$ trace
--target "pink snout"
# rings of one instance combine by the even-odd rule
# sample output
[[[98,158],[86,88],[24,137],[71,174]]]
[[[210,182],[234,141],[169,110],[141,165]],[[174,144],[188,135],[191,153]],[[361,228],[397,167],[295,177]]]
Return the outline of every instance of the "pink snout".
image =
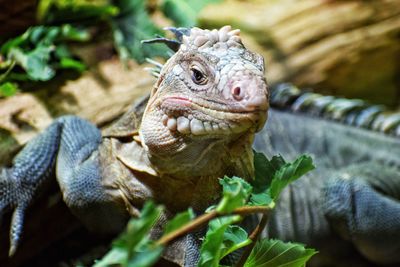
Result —
[[[235,81],[232,85],[230,91],[231,97],[235,100],[247,111],[262,110],[266,110],[268,107],[267,89],[264,81],[258,77],[244,77],[239,81]]]

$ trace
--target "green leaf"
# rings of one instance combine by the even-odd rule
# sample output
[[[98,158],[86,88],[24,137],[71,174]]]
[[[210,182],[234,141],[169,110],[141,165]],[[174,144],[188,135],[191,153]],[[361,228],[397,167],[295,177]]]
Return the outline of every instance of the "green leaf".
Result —
[[[76,70],[80,72],[82,72],[86,69],[86,65],[79,61],[74,59],[65,57],[66,58],[61,58],[60,64],[60,68],[65,69],[72,69]]]
[[[270,193],[264,192],[260,192],[262,193],[252,194],[251,195],[249,205],[258,206],[268,206],[272,205],[272,207],[275,205],[273,200],[269,194]]]
[[[117,14],[119,10],[115,6],[111,5],[108,0],[40,0],[37,14],[38,20],[44,24],[50,24],[54,25],[68,22],[69,23],[73,22],[83,24],[88,22],[95,23],[101,20],[107,19]]]
[[[23,34],[6,42],[1,48],[1,52],[6,60],[4,62],[11,66],[9,70],[5,74],[1,75],[0,80],[4,80],[7,75],[7,81],[19,81],[23,80],[44,81],[48,81],[54,77],[58,68],[67,68],[82,71],[86,68],[80,61],[73,59],[65,42],[68,41],[87,41],[89,37],[88,32],[71,26],[67,24],[58,26],[35,26],[30,28]],[[15,64],[22,68],[27,74],[21,73],[21,71],[13,68]]]
[[[31,29],[30,27],[24,34],[23,34],[7,41],[1,46],[0,54],[6,55],[11,49],[12,48],[21,46],[29,42],[29,36]]]
[[[279,240],[273,240],[263,239],[257,243],[246,262],[244,266],[249,267],[303,267],[310,258],[317,253],[314,249],[306,249],[303,244],[291,243],[285,243]]]
[[[273,176],[277,169],[273,164],[272,166],[272,161],[269,161],[263,153],[261,153],[254,151],[254,162],[255,174],[255,178],[251,183],[253,187],[253,192],[256,193],[264,192],[270,185],[273,178]]]
[[[221,1],[219,0],[163,0],[162,3],[161,8],[164,13],[168,18],[172,19],[177,26],[182,27],[190,27],[195,26],[197,18],[197,14],[199,13],[202,8],[211,3],[216,3]]]
[[[190,207],[187,211],[179,213],[178,214],[174,216],[174,218],[169,221],[168,222],[165,227],[164,234],[165,235],[177,229],[178,229],[196,217],[192,209]]]
[[[286,163],[282,166],[276,171],[269,190],[271,198],[275,200],[279,197],[279,195],[284,188],[290,183],[296,180],[309,171],[315,168],[312,161],[311,156],[303,155],[298,158],[292,163]]]
[[[200,250],[200,258],[199,262],[198,267],[218,267],[219,262],[222,257],[222,253],[225,246],[223,243],[225,231],[229,225],[239,221],[241,217],[237,215],[232,216],[226,216],[215,219],[210,221],[208,230],[205,237]]]
[[[252,182],[253,190],[254,193],[251,195],[249,205],[270,205],[274,206],[274,202],[279,196],[282,190],[290,183],[294,181],[309,171],[315,168],[310,157],[306,155],[303,155],[298,158],[292,163],[287,163],[282,156],[275,156],[269,161],[263,153],[254,152],[255,178]]]
[[[38,80],[45,81],[49,80],[55,76],[55,71],[49,64],[50,57],[50,53],[53,51],[53,47],[38,47],[30,52],[26,54],[27,59],[24,67],[27,73],[32,80]]]
[[[248,235],[246,231],[241,227],[236,225],[229,225],[225,231],[223,237],[223,243],[221,249],[221,259],[227,255],[251,243],[252,242],[249,238],[248,240]]]
[[[65,24],[61,26],[60,38],[61,40],[76,41],[81,42],[85,42],[90,40],[90,35],[88,31],[87,30],[79,29],[70,25],[71,24]]]
[[[100,260],[96,261],[93,267],[108,267],[114,265],[121,264],[127,260],[128,256],[128,251],[122,248],[114,247]]]
[[[252,186],[241,178],[235,176],[230,178],[226,176],[222,179],[218,179],[223,188],[223,196],[221,200],[217,206],[216,211],[220,213],[228,213],[232,211],[236,208],[243,206],[247,201],[249,197],[252,190]]]
[[[124,62],[130,58],[134,58],[139,62],[144,62],[145,58],[151,58],[157,56],[167,57],[167,50],[161,45],[142,46],[141,40],[152,38],[157,34],[163,34],[154,24],[147,13],[144,0],[113,0],[113,4],[119,8],[120,12],[116,17],[112,18],[111,22],[113,30],[114,42],[120,57]]]
[[[55,74],[55,70],[49,65],[50,54],[54,48],[50,47],[39,46],[32,50],[33,51],[26,52],[19,48],[13,48],[10,50],[10,54],[17,64],[24,68],[28,75],[32,80],[37,80],[46,81],[52,78]]]
[[[5,82],[7,83],[0,84],[0,96],[8,97],[14,95],[17,91],[18,89],[16,85],[10,82]]]
[[[151,229],[159,217],[162,211],[162,208],[149,201],[145,203],[139,218],[130,220],[125,231],[113,244],[113,248],[100,260],[93,267],[101,267],[113,265],[132,266],[137,266],[144,267],[151,266],[161,255],[163,247],[155,245],[148,237]]]
[[[134,256],[128,262],[127,266],[130,267],[144,267],[153,266],[160,257],[161,256],[163,251],[163,247],[159,246],[152,246],[150,245],[146,247],[146,248],[139,252],[136,252]]]

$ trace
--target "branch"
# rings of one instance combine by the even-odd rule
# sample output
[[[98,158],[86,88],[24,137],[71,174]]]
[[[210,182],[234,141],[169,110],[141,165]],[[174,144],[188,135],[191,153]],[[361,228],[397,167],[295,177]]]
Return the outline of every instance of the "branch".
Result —
[[[250,235],[249,238],[252,242],[248,245],[244,248],[246,248],[241,257],[239,261],[236,266],[237,267],[243,267],[247,259],[250,255],[255,245],[257,240],[260,236],[268,221],[268,212],[264,213],[262,218],[260,222],[253,231]]]
[[[267,206],[246,206],[235,209],[232,213],[227,214],[225,213],[219,213],[214,210],[208,213],[202,214],[192,221],[188,223],[182,227],[160,238],[156,243],[158,245],[165,245],[179,237],[189,233],[203,226],[213,219],[219,217],[230,215],[239,215],[246,216],[252,214],[259,213],[268,214],[272,209]]]

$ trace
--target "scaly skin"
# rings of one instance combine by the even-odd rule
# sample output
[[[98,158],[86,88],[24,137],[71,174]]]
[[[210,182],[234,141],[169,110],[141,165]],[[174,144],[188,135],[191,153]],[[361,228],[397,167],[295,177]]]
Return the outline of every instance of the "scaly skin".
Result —
[[[11,233],[11,254],[15,251],[21,234],[25,211],[55,172],[66,204],[88,227],[100,232],[116,232],[123,228],[129,214],[136,216],[145,200],[153,198],[167,206],[167,211],[153,232],[153,236],[159,235],[162,221],[175,212],[192,205],[199,212],[215,201],[219,194],[217,179],[225,174],[251,178],[254,172],[251,146],[255,134],[265,123],[268,106],[268,94],[263,72],[263,58],[243,48],[237,31],[225,28],[211,31],[197,29],[177,31],[178,41],[163,40],[178,52],[163,67],[150,98],[140,101],[117,122],[102,134],[91,124],[76,117],[62,117],[24,148],[16,158],[13,167],[0,171],[0,212],[13,211]],[[285,189],[267,228],[268,235],[285,240],[298,241],[317,246],[323,255],[353,246],[366,258],[377,263],[398,263],[400,250],[400,207],[399,140],[368,130],[351,127],[316,117],[331,118],[364,127],[397,133],[398,117],[383,118],[375,107],[359,110],[365,107],[357,101],[348,102],[327,97],[278,91],[275,106],[294,104],[288,108],[295,111],[309,110],[313,117],[276,110],[270,112],[269,124],[256,138],[255,147],[271,156],[280,152],[289,160],[301,153],[311,153],[317,164],[317,170]],[[164,257],[182,266],[194,266],[198,257],[199,233],[195,233],[168,248]]]
[[[191,36],[183,38],[183,43],[178,51],[164,66],[145,110],[139,132],[141,142],[158,177],[169,177],[168,179],[191,181],[202,192],[204,185],[218,187],[216,178],[225,175],[237,175],[249,179],[253,176],[252,151],[251,147],[255,132],[261,129],[265,122],[268,107],[267,90],[264,75],[264,69],[262,57],[245,49],[238,35],[238,31],[231,31],[230,27],[225,27],[220,30],[208,31],[195,28],[191,30]],[[190,204],[201,209],[207,207],[209,199],[181,203],[185,207]],[[213,192],[205,192],[213,199],[218,196]],[[182,194],[182,188],[179,188],[176,193]],[[189,187],[183,191],[193,191]],[[194,192],[189,194],[195,196]]]
[[[145,108],[142,102],[129,111],[116,124],[101,135],[94,126],[83,120],[72,116],[62,117],[24,148],[15,158],[13,166],[0,172],[0,212],[13,211],[13,218],[10,233],[10,254],[15,253],[22,231],[25,211],[55,172],[65,202],[71,210],[87,227],[100,232],[116,232],[122,228],[129,214],[136,216],[145,201],[152,198],[166,206],[166,216],[191,206],[197,211],[202,211],[218,198],[220,189],[217,179],[227,174],[250,179],[254,174],[252,144],[255,133],[263,127],[267,118],[268,102],[268,93],[264,75],[264,64],[261,56],[249,51],[243,46],[238,31],[227,26],[217,30],[210,31],[193,28],[188,36],[183,37],[182,44],[176,54],[170,58],[163,68]],[[185,254],[168,249],[165,257],[183,266]],[[196,256],[187,259],[185,265],[190,266],[196,260]],[[196,254],[194,246],[192,252],[188,251],[188,255]]]

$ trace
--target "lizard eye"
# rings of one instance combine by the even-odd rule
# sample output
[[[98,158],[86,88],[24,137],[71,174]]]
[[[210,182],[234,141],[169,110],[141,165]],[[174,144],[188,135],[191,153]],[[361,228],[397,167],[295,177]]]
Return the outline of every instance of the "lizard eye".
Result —
[[[190,68],[191,73],[191,77],[194,83],[201,85],[205,84],[207,82],[207,78],[206,77],[197,67],[194,66]]]

